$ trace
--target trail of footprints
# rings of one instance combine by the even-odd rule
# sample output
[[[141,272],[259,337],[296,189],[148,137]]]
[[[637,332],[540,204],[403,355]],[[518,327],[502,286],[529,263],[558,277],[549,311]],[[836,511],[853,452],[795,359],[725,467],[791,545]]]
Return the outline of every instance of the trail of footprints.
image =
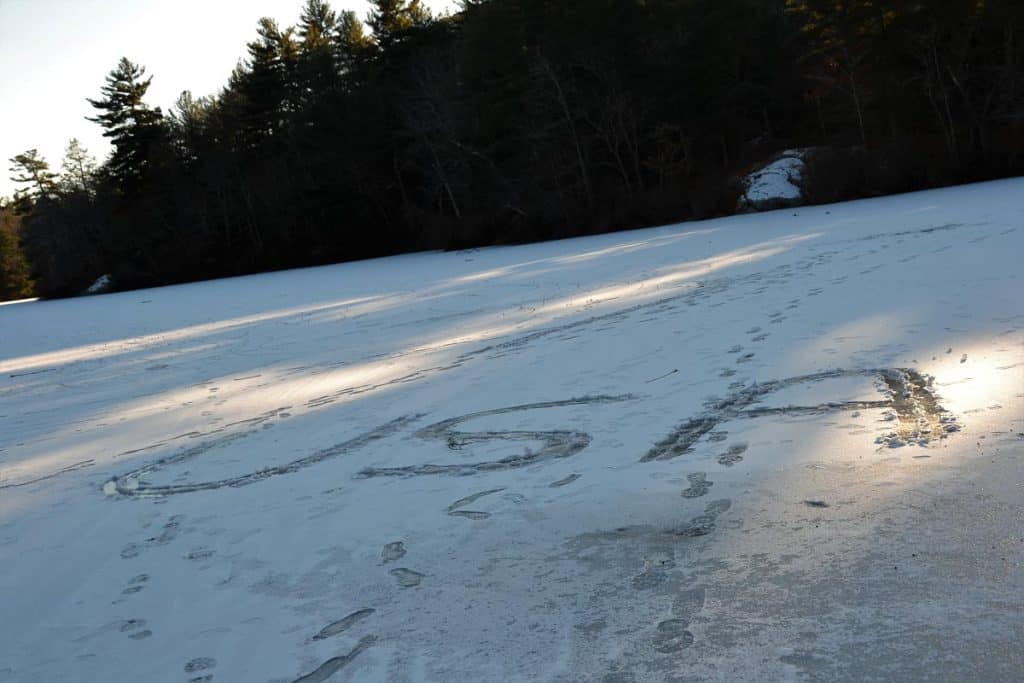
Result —
[[[732,502],[728,499],[720,499],[707,504],[703,514],[694,517],[671,532],[675,536],[690,538],[695,538],[708,535],[714,531],[718,517],[730,509]]]
[[[128,619],[123,622],[119,628],[120,632],[126,634],[131,640],[141,640],[152,636],[152,631],[145,628],[147,621],[144,619]]]
[[[772,382],[760,389],[747,388],[745,381],[735,382],[728,386],[734,397],[711,406],[718,415],[708,414],[686,421],[667,438],[655,445],[643,460],[665,459],[689,452],[698,439],[705,438],[712,443],[726,440],[727,432],[714,429],[722,421],[739,417],[794,414],[823,414],[838,410],[887,407],[892,420],[898,424],[898,430],[884,438],[883,442],[893,447],[905,444],[904,437],[925,446],[930,438],[941,437],[958,429],[955,418],[940,406],[932,390],[929,379],[910,369],[881,369],[850,372],[839,370]],[[795,384],[852,375],[873,375],[880,377],[886,400],[832,403],[813,406],[790,406],[782,408],[752,408],[764,394]],[[658,654],[675,654],[691,646],[695,639],[689,628],[692,617],[704,607],[705,593],[703,587],[679,593],[673,604],[672,617],[657,623],[650,643]],[[732,502],[726,498],[707,503],[703,512],[670,532],[680,538],[699,538],[712,533],[719,518],[730,509]],[[674,564],[668,555],[645,559],[645,570],[633,580],[634,588],[640,590],[659,585]],[[707,495],[713,485],[704,471],[687,475],[689,486],[680,494],[686,498],[699,498]],[[715,458],[722,467],[732,467],[741,462],[749,446],[745,443],[736,443]],[[737,363],[751,362],[755,354],[737,344],[726,351],[737,356]],[[763,342],[771,335],[756,325],[746,331],[751,343]],[[456,502],[448,512],[488,494],[497,490],[482,492]],[[768,317],[769,324],[780,324],[787,319],[783,312],[775,312]],[[813,508],[828,508],[828,502],[807,499],[803,504]],[[574,481],[579,475],[572,475],[549,485],[555,487]],[[806,293],[808,297],[822,295],[824,288],[815,288]],[[727,377],[735,375],[735,370],[726,367],[720,376]],[[800,300],[791,300],[787,308],[791,310],[798,308]],[[847,278],[839,278],[832,284],[839,284]]]
[[[120,555],[123,559],[131,559],[137,557],[146,550],[151,547],[165,545],[175,539],[179,532],[179,527],[183,517],[182,515],[173,515],[169,519],[163,526],[161,533],[148,539],[143,544],[135,543],[129,543],[121,550]]]
[[[726,452],[717,457],[717,462],[726,467],[731,467],[737,464],[743,460],[743,455],[749,447],[746,443],[738,443],[729,447]]]
[[[382,563],[386,564],[400,559],[406,555],[406,550],[403,542],[399,541],[386,544],[383,549],[381,555],[382,559]]]
[[[179,452],[109,481],[104,488],[108,495],[135,496],[164,496],[195,491],[248,485],[269,477],[289,473],[360,447],[369,442],[391,434],[420,416],[407,416],[344,443],[327,448],[297,461],[225,480],[154,487],[142,482],[143,477],[166,466],[179,463],[254,433],[256,430],[224,435]],[[425,474],[471,474],[481,471],[521,467],[546,458],[569,457],[589,445],[589,435],[577,432],[462,434],[453,429],[459,422],[489,414],[549,406],[554,404],[536,404],[473,414],[426,428],[419,433],[422,437],[443,436],[448,438],[454,449],[474,440],[499,438],[516,440],[539,439],[547,443],[541,451],[524,457],[516,456],[499,461],[464,465],[426,465],[391,468],[369,468],[361,473],[361,477],[418,475]],[[694,306],[698,301],[728,291],[733,285],[743,281],[772,283],[788,280],[793,276],[794,265],[784,264],[773,270],[738,279],[724,278],[701,282],[692,290],[657,301],[637,305],[627,309],[554,326],[464,353],[453,365],[434,368],[394,381],[405,382],[456,367],[477,356],[520,349],[537,340],[571,330],[611,321],[620,322],[641,311],[663,312],[676,308],[679,301]],[[807,271],[829,259],[836,252],[829,252],[806,258],[795,265],[796,270]],[[248,421],[253,428],[275,417],[287,417],[286,406]],[[633,397],[589,397],[583,401],[558,402],[562,405],[575,403],[626,400]],[[768,335],[757,326],[748,331],[752,342],[764,341]],[[769,316],[769,323],[779,323],[786,319],[780,311]],[[749,352],[737,358],[737,363],[749,363],[755,356]],[[359,393],[380,387],[351,387],[343,391]],[[722,372],[723,378],[735,375],[735,370],[727,369]],[[810,290],[809,295],[821,294],[822,289]],[[742,352],[742,347],[734,347],[736,353]]]
[[[910,442],[926,445],[931,438],[942,438],[960,428],[955,418],[939,404],[930,379],[910,369],[883,369],[851,372],[838,371],[798,377],[748,388],[743,380],[729,384],[730,396],[724,400],[709,402],[707,413],[681,423],[669,436],[655,444],[642,460],[646,461],[668,459],[690,452],[701,438],[713,443],[725,439],[726,431],[714,431],[719,423],[730,419],[796,413],[821,413],[862,408],[889,408],[883,417],[896,423],[897,429],[879,438],[878,443],[891,447],[898,447]],[[833,403],[816,406],[769,408],[752,407],[765,395],[786,386],[858,374],[873,374],[880,378],[887,400]],[[691,615],[703,607],[704,595],[702,590],[681,594],[673,608],[674,617],[658,622],[652,640],[653,649],[660,654],[677,653],[693,645],[694,637],[689,628]],[[698,538],[712,533],[720,516],[730,509],[731,501],[722,498],[706,505],[704,511],[673,531],[674,535],[686,538]],[[682,497],[693,499],[707,495],[713,485],[704,471],[687,474],[688,487],[681,492]],[[745,443],[736,443],[715,458],[723,467],[732,467],[741,462],[749,446]],[[660,565],[647,567],[634,581],[634,587],[640,589],[654,584],[664,572],[664,559]],[[755,354],[737,344],[727,349],[725,353],[738,356],[737,363],[751,362]],[[770,336],[760,326],[745,330],[751,343],[762,342]],[[780,324],[787,319],[783,312],[775,312],[768,316],[768,324]],[[806,500],[802,503],[809,508],[828,508],[829,503],[818,500]],[[723,368],[720,377],[731,377],[738,373],[731,368]],[[819,296],[825,289],[813,288],[806,296]],[[798,308],[799,300],[789,301],[788,310]]]
[[[729,419],[798,413],[821,413],[858,408],[890,407],[900,432],[920,439],[923,427],[935,422],[941,425],[942,434],[955,430],[953,418],[938,405],[927,381],[912,371],[886,369],[848,372],[842,370],[798,377],[747,387],[743,381],[730,384],[730,397],[709,404],[707,412],[684,422],[646,454],[641,461],[664,460],[688,453],[702,437],[712,443],[727,440],[728,433],[715,427]],[[453,451],[475,442],[497,439],[540,440],[547,444],[538,454],[492,462],[450,466],[425,465],[364,470],[360,477],[431,474],[468,474],[519,467],[551,457],[563,458],[585,449],[591,438],[582,432],[458,432],[455,426],[475,417],[529,409],[631,400],[634,396],[599,396],[484,411],[440,422],[416,433],[423,438],[444,438]],[[764,395],[793,384],[855,374],[876,374],[882,377],[893,398],[886,400],[771,409],[751,407]],[[695,636],[688,630],[692,616],[704,606],[703,588],[679,594],[673,606],[672,617],[657,623],[652,639],[653,650],[662,654],[676,653],[692,645]],[[402,420],[279,469],[247,475],[236,480],[180,487],[155,487],[147,493],[164,494],[241,485],[275,474],[282,474],[351,449],[395,431],[420,416]],[[719,499],[706,504],[703,512],[668,532],[679,538],[700,538],[713,532],[719,518],[731,508],[731,500]],[[329,659],[313,671],[296,679],[293,683],[316,683],[328,680],[376,641],[373,635],[363,637],[348,653]],[[322,642],[341,634],[373,616],[375,609],[363,608],[325,626],[309,639]],[[464,508],[485,497],[503,491],[503,487],[478,492],[455,501],[445,509],[448,515],[480,521],[491,516],[488,512]],[[126,559],[136,557],[149,546],[166,544],[175,538],[181,517],[173,516],[159,534],[142,544],[128,544],[120,554]],[[671,558],[653,558],[634,584],[637,589],[656,584],[672,565]],[[693,499],[706,496],[713,485],[704,471],[687,475],[689,485],[680,495]],[[388,570],[401,590],[419,586],[427,575],[406,567],[398,567]],[[185,673],[201,673],[191,682],[210,681],[213,675],[203,673],[217,664],[212,658],[196,658],[185,665]],[[736,443],[715,458],[720,465],[730,468],[742,461],[748,445]],[[126,620],[119,629],[135,640],[151,637],[145,619]],[[382,565],[397,562],[408,554],[403,541],[385,544],[381,552]],[[556,331],[552,328],[482,350],[512,349]],[[142,573],[132,579],[123,594],[128,595],[142,590],[150,577]],[[726,353],[737,356],[737,363],[749,363],[756,355],[735,344]],[[764,342],[770,335],[757,325],[745,331],[751,343]],[[581,477],[576,472],[549,484],[552,489],[567,486]],[[207,559],[213,552],[200,548],[186,554],[186,559]],[[118,480],[118,493],[136,496],[137,478],[122,489]],[[157,462],[151,469],[194,456],[191,452]],[[776,312],[767,317],[770,325],[785,322],[785,313]],[[605,318],[597,317],[562,327],[570,329]],[[808,507],[828,507],[821,501],[803,501]],[[816,287],[807,296],[818,296],[824,290]],[[729,367],[721,375],[727,377],[737,373]],[[627,314],[620,312],[613,317],[619,321]],[[788,308],[796,308],[799,300],[793,300]]]
[[[327,625],[311,638],[312,641],[321,641],[343,633],[356,624],[362,621],[376,612],[371,608],[365,608],[352,613],[339,620]]]
[[[938,422],[940,436],[958,429],[954,419],[937,404],[927,382],[910,371],[901,379],[890,371],[880,371],[893,394],[893,414],[900,427],[887,444],[894,446],[904,444],[901,434],[927,441],[930,422]],[[348,443],[338,445],[317,453],[312,457],[272,470],[253,473],[234,480],[138,491],[138,479],[129,475],[114,484],[122,495],[157,495],[248,484],[266,477],[290,472],[380,437],[380,433],[371,432]],[[694,639],[688,628],[692,606],[686,603],[692,595],[684,594],[673,608],[673,618],[658,622],[653,639],[654,649],[663,654],[677,652],[690,646]],[[719,420],[703,417],[688,421],[661,443],[667,447],[657,453],[655,448],[643,460],[670,458],[687,452],[697,440],[706,435],[709,442],[726,440],[727,432],[713,431]],[[672,532],[679,537],[695,538],[712,533],[718,518],[730,508],[730,501],[723,499],[708,504],[703,512]],[[375,636],[366,636],[347,654],[329,659],[314,671],[297,679],[294,683],[307,683],[327,680],[375,642]],[[181,516],[172,516],[160,533],[141,544],[129,543],[120,553],[124,559],[133,559],[150,547],[169,543],[177,536]],[[321,641],[343,633],[372,615],[375,611],[367,607],[326,626],[311,639]],[[448,506],[448,515],[486,520],[490,513],[460,509],[483,497],[504,490],[499,488],[470,495]],[[188,679],[193,683],[212,681],[212,674],[202,673],[216,667],[213,658],[195,658],[184,666],[185,673],[199,675]],[[702,471],[688,475],[689,487],[682,492],[683,497],[694,498],[705,496],[713,484]],[[130,619],[122,623],[118,629],[132,639],[141,640],[153,636],[144,619]],[[407,568],[394,568],[390,572],[401,589],[418,586],[426,575]],[[198,455],[222,443],[217,439],[158,462],[153,469]],[[549,446],[565,450],[554,457],[564,457],[585,448],[590,439],[566,442],[549,436]],[[741,461],[747,445],[736,444],[717,457],[719,464],[729,467]],[[382,552],[383,563],[395,562],[406,555],[402,541],[386,544]],[[627,400],[633,397],[598,397],[594,399],[514,407],[508,411],[577,403]],[[144,589],[150,576],[140,573],[130,580],[122,595],[131,595]],[[549,334],[555,330],[547,330],[505,344],[509,349]],[[758,326],[747,330],[751,343],[765,341],[769,335]],[[208,559],[214,552],[199,547],[184,556],[190,560]],[[527,463],[503,463],[482,463],[475,471],[520,466]],[[783,414],[787,409],[746,410],[746,417],[770,414]],[[581,477],[578,473],[548,484],[554,488],[568,485]],[[393,474],[434,474],[439,470],[412,472],[404,471],[363,473],[370,476]],[[461,417],[436,426],[449,429],[457,423],[490,412]],[[772,384],[781,387],[792,381],[813,381],[826,377],[826,373]],[[769,315],[769,324],[778,324],[787,319],[782,312]],[[458,437],[469,436],[455,432],[449,444],[454,450],[462,446]],[[728,387],[737,395],[743,395],[744,382],[735,382]],[[804,411],[827,411],[836,405],[805,407]],[[754,357],[753,352],[739,355],[737,363],[750,362]],[[819,501],[803,501],[808,507],[827,507],[826,503]],[[737,345],[727,351],[731,354],[741,354],[744,347]],[[568,325],[574,327],[595,322],[596,318]],[[879,402],[865,402],[864,407],[878,407]],[[648,577],[657,573],[660,566],[651,567]],[[818,296],[821,288],[809,291],[808,296]],[[736,375],[733,369],[725,369],[723,376]],[[504,434],[487,434],[487,438],[504,438]],[[619,313],[607,318],[623,319],[624,313]],[[388,433],[394,425],[388,424],[381,431]],[[227,436],[230,441],[248,434]],[[790,301],[789,309],[795,308],[798,301]],[[741,416],[724,414],[719,419]],[[698,608],[703,606],[702,591]]]
[[[199,657],[191,660],[184,665],[184,670],[186,674],[191,674],[208,671],[216,667],[217,663],[215,659],[208,657]],[[202,673],[200,675],[189,678],[189,683],[208,683],[213,680],[213,675]]]
[[[137,558],[147,550],[157,546],[167,545],[178,537],[184,517],[180,515],[173,515],[160,527],[160,533],[147,539],[141,543],[129,543],[120,551],[120,556],[127,561]],[[209,683],[215,677],[210,673],[204,673],[216,667],[216,660],[209,657],[197,657],[184,664],[184,673],[189,674],[199,674],[188,678],[189,683]],[[144,640],[154,636],[153,631],[147,628],[147,619],[134,618],[125,620],[119,625],[118,630],[132,640]],[[121,596],[130,596],[140,592],[146,588],[151,578],[148,573],[141,573],[132,577],[121,592]],[[213,550],[199,549],[185,554],[182,559],[191,560],[204,559],[213,555]],[[122,597],[114,601],[114,604],[122,602],[127,597]]]
[[[362,637],[349,652],[329,659],[314,670],[295,679],[292,683],[323,683],[352,662],[358,655],[373,645],[377,639],[377,635],[369,635]],[[373,616],[377,611],[372,608],[362,608],[328,624],[315,634],[310,637],[309,642],[321,642],[329,640],[344,633]],[[403,589],[416,587],[426,578],[425,574],[403,567],[399,567],[389,570],[389,574],[394,577],[398,586]],[[399,560],[406,556],[407,550],[403,541],[394,541],[384,545],[381,552],[381,563],[386,565]],[[468,498],[475,500],[472,496]]]
[[[376,636],[364,636],[351,651],[345,654],[330,659],[320,665],[317,669],[294,680],[293,683],[323,683],[349,664],[360,654],[376,642]]]
[[[706,495],[713,483],[707,479],[706,473],[700,472],[687,475],[690,486],[682,492],[682,496],[688,498],[697,498]]]
[[[702,586],[682,592],[675,597],[672,608],[672,618],[659,622],[656,627],[652,645],[657,653],[664,654],[671,654],[679,652],[691,646],[694,641],[694,636],[688,629],[692,620],[704,607],[706,599],[706,591]]]
[[[145,584],[150,579],[148,574],[143,573],[136,576],[131,579],[128,586],[122,591],[122,595],[128,595],[140,592],[145,588]]]
[[[734,285],[757,283],[762,285],[751,291],[756,295],[768,291],[770,285],[788,282],[794,278],[808,276],[814,268],[825,265],[841,251],[824,251],[806,257],[793,264],[782,264],[768,271],[755,273],[738,278],[724,277],[698,282],[693,289],[654,301],[641,303],[625,309],[553,326],[465,352],[458,357],[454,363],[425,369],[404,377],[394,379],[382,384],[348,387],[333,395],[324,396],[309,402],[310,408],[330,403],[344,395],[364,393],[395,384],[411,382],[458,367],[472,359],[482,356],[490,358],[527,347],[535,341],[582,328],[609,329],[638,313],[649,311],[659,313],[678,309],[682,304],[693,308],[699,301],[728,292]],[[232,486],[243,486],[271,476],[286,474],[362,444],[358,442],[332,447],[312,458],[226,480],[164,487],[139,485],[142,476],[167,465],[182,461],[251,434],[258,430],[250,430],[213,439],[156,462],[144,469],[133,471],[107,482],[103,490],[109,495],[134,496],[161,496]],[[947,226],[909,230],[904,233],[882,234],[851,240],[855,242],[873,241],[899,235],[917,238],[942,230],[954,230],[965,226],[954,224]],[[430,467],[424,471],[413,471],[403,468],[364,472],[366,476],[448,473],[468,473]],[[254,427],[272,417],[289,417],[285,407],[243,422]],[[30,481],[0,484],[0,488],[27,485],[73,471],[75,466]],[[769,335],[756,327],[748,331],[752,342],[764,341]],[[783,313],[777,312],[768,317],[770,324],[778,324],[786,319]],[[825,289],[813,288],[806,293],[808,297],[820,295]],[[728,367],[719,376],[730,377],[737,372]],[[215,396],[220,387],[210,387],[210,396]],[[832,279],[833,284],[843,283],[846,277]],[[524,463],[517,461],[500,465],[520,466]],[[749,362],[754,356],[746,356],[737,362]],[[258,378],[254,376],[234,378],[238,381]],[[180,436],[192,438],[203,435],[190,433]],[[308,371],[309,367],[301,366],[292,371]],[[342,360],[324,367],[345,365]],[[212,433],[221,432],[232,425],[225,425]],[[797,305],[798,299],[789,303],[791,308]],[[204,386],[212,382],[202,382],[197,386]],[[164,445],[160,443],[140,450]]]
[[[737,356],[736,364],[743,364],[750,363],[756,357],[756,352],[749,351],[744,353],[745,347],[738,344],[727,349],[726,354]],[[756,343],[764,341],[771,335],[763,331],[761,327],[756,326],[746,330],[750,343]],[[736,375],[737,371],[732,368],[723,368],[719,376],[725,378],[731,377]],[[773,318],[770,322],[781,322]]]

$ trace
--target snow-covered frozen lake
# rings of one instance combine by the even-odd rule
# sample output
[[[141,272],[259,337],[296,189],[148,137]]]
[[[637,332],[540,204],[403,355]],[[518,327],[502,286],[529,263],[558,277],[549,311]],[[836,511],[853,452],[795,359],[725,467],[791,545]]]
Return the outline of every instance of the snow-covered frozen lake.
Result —
[[[330,681],[1020,680],[1024,670],[1024,179],[824,207],[805,208],[527,246],[417,255],[88,298],[0,306],[0,681]]]

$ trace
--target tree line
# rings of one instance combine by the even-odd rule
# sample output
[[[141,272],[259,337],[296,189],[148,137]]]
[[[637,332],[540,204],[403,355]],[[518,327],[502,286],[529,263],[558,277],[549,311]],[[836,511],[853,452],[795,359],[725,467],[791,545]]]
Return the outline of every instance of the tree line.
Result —
[[[167,113],[145,101],[152,76],[126,58],[117,63],[92,106],[113,152],[99,164],[73,139],[58,172],[32,149],[11,159],[12,178],[23,188],[0,208],[0,297],[73,295],[107,272],[121,289],[433,249],[533,241],[725,214],[736,209],[738,174],[785,147],[814,147],[807,193],[814,201],[829,201],[1018,174],[1024,170],[1024,5],[1009,0],[465,0],[454,15],[434,16],[416,0],[375,0],[365,23],[350,11],[335,12],[325,0],[305,0],[298,24],[285,28],[266,18],[222,91],[206,98],[184,92]]]

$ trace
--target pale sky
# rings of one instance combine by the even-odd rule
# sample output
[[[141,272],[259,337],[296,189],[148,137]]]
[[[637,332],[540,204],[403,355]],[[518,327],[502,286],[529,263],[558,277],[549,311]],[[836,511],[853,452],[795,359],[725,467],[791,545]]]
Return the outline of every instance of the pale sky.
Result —
[[[96,113],[85,98],[98,99],[105,77],[123,55],[143,67],[154,77],[146,101],[168,112],[182,90],[191,90],[195,96],[214,94],[224,86],[237,61],[246,54],[246,44],[256,38],[257,19],[268,15],[284,27],[296,24],[304,0],[0,0],[0,172],[0,197],[13,195],[15,185],[9,181],[9,158],[35,147],[58,173],[67,140],[75,136],[101,162],[110,150],[99,126],[84,119]],[[333,0],[335,10],[352,9],[364,20],[369,9],[367,0]],[[454,0],[433,0],[425,3],[437,12],[455,4]]]

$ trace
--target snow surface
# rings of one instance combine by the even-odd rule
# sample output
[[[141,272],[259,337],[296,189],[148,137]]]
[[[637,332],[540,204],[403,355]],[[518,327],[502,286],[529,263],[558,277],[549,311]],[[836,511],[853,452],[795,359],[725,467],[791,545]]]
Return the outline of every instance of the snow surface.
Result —
[[[806,168],[804,157],[806,150],[787,150],[763,168],[749,175],[743,182],[746,189],[741,199],[741,204],[756,209],[771,208],[796,204],[802,197],[800,182]]]
[[[1021,496],[1024,414],[1023,179],[983,185],[510,248],[426,254],[71,300],[0,307],[0,681],[604,681],[858,679],[1013,680],[1023,668],[1024,563]]]
[[[108,274],[104,274],[95,280],[87,289],[83,291],[83,294],[88,295],[106,293],[112,288],[112,277]]]

